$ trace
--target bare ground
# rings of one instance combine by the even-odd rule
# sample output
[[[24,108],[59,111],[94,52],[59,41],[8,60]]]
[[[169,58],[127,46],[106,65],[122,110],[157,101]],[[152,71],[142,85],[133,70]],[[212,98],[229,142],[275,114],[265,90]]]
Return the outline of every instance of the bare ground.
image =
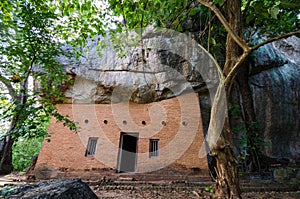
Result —
[[[212,194],[208,188],[211,185],[205,184],[198,185],[192,184],[173,184],[168,182],[163,183],[147,184],[132,183],[106,184],[90,185],[91,188],[96,194],[99,198],[134,199],[146,199],[150,198],[161,199],[167,199],[171,198],[178,199],[190,199],[209,198],[213,198]],[[291,189],[292,187],[287,184],[277,183],[257,183],[250,186],[248,184],[244,184],[244,192],[242,193],[242,197],[252,199],[256,198],[263,199],[300,199],[300,188],[295,187]]]
[[[201,190],[196,189],[194,190],[181,190],[183,189],[175,190],[162,190],[144,189],[122,190],[118,189],[110,190],[101,190],[93,189],[96,187],[91,187],[99,198],[112,199],[147,199],[151,198],[160,199],[167,199],[171,198],[178,199],[191,199],[208,198],[212,198],[212,194],[208,192]],[[242,196],[243,198],[256,199],[300,199],[300,191],[292,192],[277,192],[271,191],[273,192],[251,192],[243,193]]]
[[[96,182],[88,183],[90,187],[100,199],[152,199],[150,198],[156,199],[189,199],[208,198],[212,198],[212,194],[206,188],[212,183],[207,183],[199,185],[191,184],[186,184],[182,183],[178,184],[170,182],[143,183],[139,182],[122,182],[117,183],[113,181],[108,182]],[[296,185],[292,190],[291,185],[287,182],[284,183],[263,183],[245,184],[243,190],[242,197],[252,199],[300,199],[300,187]],[[8,185],[18,185],[27,183],[22,176],[12,175],[11,174],[6,176],[0,176],[0,187]],[[33,183],[39,182],[38,180]]]

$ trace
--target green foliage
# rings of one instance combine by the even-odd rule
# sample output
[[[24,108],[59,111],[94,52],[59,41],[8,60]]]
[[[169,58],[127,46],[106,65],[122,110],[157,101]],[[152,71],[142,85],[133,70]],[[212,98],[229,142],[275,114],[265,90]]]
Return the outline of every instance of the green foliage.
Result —
[[[214,192],[214,188],[213,185],[209,185],[211,186],[206,186],[205,189],[205,191],[212,193]]]
[[[62,44],[58,41],[62,41],[79,27],[83,27],[80,22],[76,28],[69,25],[63,27],[60,25],[65,16],[59,11],[62,5],[58,6],[54,2],[48,1],[32,1],[18,0],[16,1],[5,1],[0,4],[0,14],[1,18],[0,23],[0,32],[1,36],[0,41],[0,49],[2,53],[0,59],[0,73],[1,95],[1,104],[6,103],[6,106],[0,106],[1,116],[1,120],[10,123],[10,131],[1,136],[9,135],[16,139],[20,137],[28,138],[41,136],[45,136],[47,133],[44,123],[49,120],[49,117],[54,116],[58,121],[62,122],[72,130],[76,130],[76,126],[68,117],[60,115],[53,104],[65,101],[60,88],[65,84],[71,83],[71,78],[65,74],[63,66],[58,63],[56,59],[59,55],[73,56],[71,51],[63,51]],[[86,14],[86,5],[77,10],[69,8],[75,12]],[[38,87],[33,88],[31,77],[38,83]],[[74,38],[74,45],[79,43]],[[72,4],[78,3],[77,1]]]
[[[235,116],[241,116],[242,114],[242,113],[238,106],[234,105],[233,105],[228,108],[228,112],[229,116],[232,116],[230,117]]]
[[[123,21],[117,21],[118,25],[118,32],[122,31],[123,28],[127,28],[132,29],[145,27],[149,25],[155,25],[159,27],[166,28],[171,28],[181,32],[182,28],[183,22],[188,19],[188,16],[195,16],[201,13],[203,9],[206,10],[208,9],[199,6],[200,4],[196,2],[198,1],[180,0],[166,1],[150,0],[152,1],[144,0],[137,1],[133,0],[122,1],[116,0],[109,0],[109,9],[117,16],[122,16]]]
[[[13,148],[13,162],[14,170],[19,171],[25,171],[28,169],[32,162],[33,158],[38,156],[40,150],[43,142],[43,137],[31,138],[25,138],[21,137],[16,141],[15,142]]]
[[[232,129],[233,133],[236,133],[237,134],[241,132],[245,132],[246,130],[246,125],[245,124],[241,124],[237,127]]]
[[[273,36],[293,31],[299,30],[300,26],[299,20],[297,15],[299,15],[300,11],[300,3],[296,0],[289,1],[285,0],[253,0],[248,5],[248,1],[243,1],[243,10],[245,22],[245,28],[251,28],[253,32],[252,35],[256,32],[258,32],[262,35]],[[250,40],[250,38],[247,39]]]
[[[1,131],[0,138],[7,136],[16,141],[15,150],[14,163],[17,169],[24,169],[30,158],[28,157],[22,157],[19,145],[23,138],[22,144],[26,144],[31,139],[47,136],[47,123],[50,117],[54,117],[59,122],[61,122],[72,130],[77,131],[78,129],[75,123],[67,116],[62,115],[56,110],[55,103],[64,103],[63,89],[66,84],[72,84],[72,79],[67,75],[64,67],[57,62],[57,56],[65,56],[72,57],[80,55],[80,49],[76,51],[76,47],[85,44],[88,37],[92,37],[96,34],[105,34],[105,28],[112,26],[111,22],[116,19],[109,12],[105,1],[83,0],[42,0],[38,1],[34,0],[4,0],[0,2],[0,76],[0,109]],[[65,50],[65,43],[74,47],[73,50]],[[5,155],[1,157],[0,171],[4,161]],[[33,89],[33,82],[35,86]]]
[[[86,43],[86,39],[90,37],[94,37],[96,34],[101,35],[105,35],[105,29],[113,26],[113,23],[116,19],[108,13],[106,1],[82,0],[65,0],[61,1],[57,1],[55,5],[56,13],[61,16],[58,22],[58,27],[62,32],[62,39],[75,47],[79,45],[83,45]]]
[[[195,38],[204,46],[210,46],[210,51],[219,58],[224,59],[221,55],[225,53],[226,32],[223,27],[213,14],[210,14],[207,8],[198,3],[198,1],[176,0],[171,1],[145,0],[136,1],[132,0],[123,1],[117,0],[108,0],[110,5],[108,8],[114,15],[123,18],[114,22],[117,24],[116,32],[121,32],[127,29],[143,28],[149,25],[154,25],[160,27],[173,29],[180,32],[189,31],[200,31],[199,38]],[[300,6],[297,0],[288,1],[286,0],[254,0],[252,1],[242,0],[243,21],[242,21],[244,29],[251,32],[246,39],[249,43],[254,34],[258,33],[262,36],[273,36],[292,31],[298,30],[300,23],[298,18]],[[226,2],[219,0],[213,0],[214,4],[224,13],[227,13]]]
[[[234,128],[232,128],[232,132],[239,136],[239,140],[237,146],[239,149],[240,153],[238,156],[240,162],[245,168],[243,169],[246,169],[246,165],[250,158],[253,158],[253,156],[257,156],[255,157],[258,158],[262,157],[263,150],[261,149],[268,148],[269,146],[269,142],[263,138],[263,136],[259,131],[259,126],[258,122],[253,122],[247,126],[243,123]],[[238,106],[234,105],[233,105],[229,107],[228,112],[230,117],[242,117],[242,113]]]
[[[255,161],[259,161],[263,154],[263,150],[261,149],[268,148],[269,144],[268,140],[265,140],[261,133],[257,130],[259,130],[259,126],[258,122],[256,122],[250,124],[248,129],[247,129],[245,124],[242,124],[235,128],[233,130],[234,133],[245,133],[245,135],[240,137],[238,144],[239,149],[240,153],[238,157],[241,164],[246,167],[244,169],[247,169],[247,166],[246,166],[247,162],[252,162],[248,160],[255,157],[257,160]]]

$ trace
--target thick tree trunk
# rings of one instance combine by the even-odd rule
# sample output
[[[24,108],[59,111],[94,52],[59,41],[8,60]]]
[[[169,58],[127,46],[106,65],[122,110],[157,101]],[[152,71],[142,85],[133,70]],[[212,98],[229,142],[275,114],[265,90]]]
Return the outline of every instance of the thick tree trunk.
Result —
[[[3,144],[1,148],[0,149],[0,174],[7,174],[12,172],[13,171],[12,154],[12,148],[14,143],[14,139],[10,136],[7,136],[2,140],[3,142]],[[16,123],[18,116],[17,117],[13,117],[11,122],[9,130],[8,129],[7,133],[9,135],[14,131],[16,124]]]
[[[241,9],[241,4],[240,0],[229,0],[231,1],[227,1],[228,12],[228,16],[229,24],[232,29],[236,34],[242,38],[243,38],[242,20]],[[239,46],[230,35],[230,34],[227,35],[226,46],[226,59],[223,71],[225,76],[227,76],[232,69],[234,65],[238,62],[238,58],[242,55],[242,50]]]
[[[244,109],[244,113],[246,122],[249,121],[248,123],[249,125],[249,122],[255,122],[256,120],[256,116],[254,110],[252,97],[250,87],[248,83],[248,67],[242,67],[239,71],[237,77],[237,79],[239,87],[241,93],[243,109]]]
[[[237,167],[238,162],[235,155],[232,142],[230,142],[231,138],[231,133],[228,118],[226,118],[222,133],[218,141],[216,147],[212,148],[212,153],[216,160],[216,169],[217,177],[215,185],[215,197],[220,198],[241,198],[241,192],[239,186],[239,181]]]
[[[11,173],[13,169],[12,158],[12,153],[13,139],[9,136],[7,136],[2,140],[3,144],[1,148],[0,155],[0,174],[7,174]]]
[[[246,147],[250,149],[248,154],[250,159],[251,168],[247,168],[251,171],[260,171],[261,167],[260,168],[259,153],[259,147],[261,147],[256,145],[260,143],[255,143],[255,139],[260,135],[255,135],[258,131],[256,116],[254,109],[252,97],[250,87],[248,81],[249,72],[248,67],[242,67],[239,71],[237,78],[241,95],[242,101],[242,105],[247,133],[247,143],[248,147]]]
[[[234,149],[228,115],[227,116],[223,128],[222,133],[215,147],[213,147],[212,152],[216,159],[217,176],[217,180],[215,186],[215,196],[219,198],[241,198],[241,193],[239,185],[239,181],[237,167],[238,163]],[[242,25],[241,4],[240,0],[231,0],[227,1],[228,15],[229,24],[232,29],[237,35],[242,36]],[[234,66],[237,62],[242,53],[241,49],[236,43],[230,35],[228,34],[226,42],[226,59],[223,71],[226,78]],[[226,97],[228,100],[230,95],[230,84],[225,85]]]
[[[211,155],[215,158],[216,162],[216,168],[215,168],[217,176],[215,186],[215,198],[241,198],[240,196],[241,192],[240,191],[238,175],[237,166],[238,162],[235,154],[234,149],[231,132],[229,124],[226,99],[227,99],[227,92],[222,85],[223,83],[221,82],[216,92],[212,106],[211,113],[211,118],[207,135],[206,140],[209,146]]]

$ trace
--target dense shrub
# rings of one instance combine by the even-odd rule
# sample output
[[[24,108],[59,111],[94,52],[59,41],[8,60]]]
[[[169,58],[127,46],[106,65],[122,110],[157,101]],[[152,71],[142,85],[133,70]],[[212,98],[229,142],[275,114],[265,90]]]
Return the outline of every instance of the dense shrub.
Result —
[[[13,149],[13,162],[14,170],[17,171],[26,171],[29,167],[34,157],[38,156],[39,153],[43,142],[43,137],[35,138],[24,138],[20,137],[14,144]]]

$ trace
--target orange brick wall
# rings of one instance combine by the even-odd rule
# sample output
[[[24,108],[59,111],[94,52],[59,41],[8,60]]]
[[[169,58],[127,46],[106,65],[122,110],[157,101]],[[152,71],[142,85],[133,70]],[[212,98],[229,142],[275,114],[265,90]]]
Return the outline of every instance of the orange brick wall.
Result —
[[[86,170],[106,168],[110,168],[117,169],[120,137],[121,132],[130,133],[138,133],[136,172],[140,173],[147,172],[162,168],[174,163],[190,168],[195,168],[206,169],[208,165],[206,157],[202,158],[198,157],[200,147],[203,141],[203,133],[199,102],[196,94],[192,93],[159,102],[155,102],[147,104],[122,103],[116,104],[66,104],[56,105],[61,114],[68,115],[78,123],[79,129],[79,134],[70,131],[60,123],[56,123],[52,118],[48,132],[51,133],[50,142],[45,141],[42,148],[35,168],[49,167],[53,170]],[[159,158],[149,158],[149,139],[159,139],[160,145]],[[85,157],[86,148],[89,137],[98,137],[95,157]],[[141,124],[143,120],[147,123],[145,125]],[[122,123],[126,119],[126,124]],[[106,119],[107,124],[103,123]],[[164,121],[166,125],[161,124]]]

